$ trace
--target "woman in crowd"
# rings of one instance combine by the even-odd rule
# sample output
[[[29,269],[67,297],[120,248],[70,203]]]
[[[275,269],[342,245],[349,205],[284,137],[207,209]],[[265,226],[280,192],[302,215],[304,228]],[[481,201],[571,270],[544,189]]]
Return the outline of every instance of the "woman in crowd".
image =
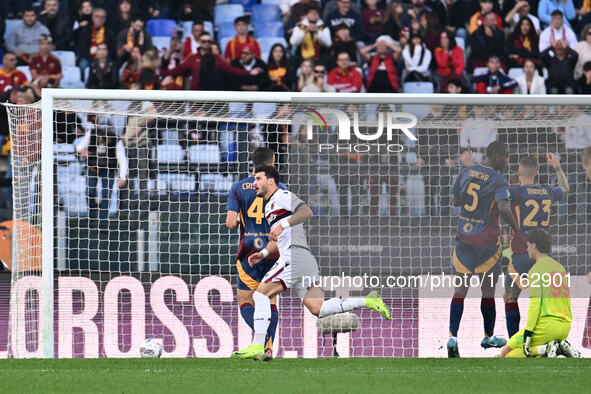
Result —
[[[454,36],[449,30],[443,30],[439,36],[439,45],[434,49],[435,69],[433,77],[438,84],[441,84],[440,92],[445,92],[447,83],[446,83],[449,78],[457,78],[463,75],[465,68],[465,58],[464,51],[457,44]]]
[[[139,72],[141,68],[142,59],[142,55],[139,47],[134,47],[131,52],[129,60],[124,63],[120,70],[120,81],[122,87],[128,89],[130,88],[132,83],[139,80]]]
[[[293,86],[295,79],[295,72],[287,57],[285,49],[282,44],[275,44],[271,49],[268,60],[268,71],[269,77],[273,84],[282,85],[290,91],[293,90]]]
[[[405,68],[404,73],[405,75],[404,82],[423,82],[429,80],[429,68],[432,56],[430,51],[426,47],[419,35],[412,34],[408,44],[403,48],[402,55],[404,60]]]
[[[539,46],[538,44],[539,38],[531,19],[528,17],[523,17],[516,25],[507,42],[508,48],[508,68],[519,68],[523,67],[526,59],[532,60],[537,67],[539,64]]]
[[[299,70],[299,74],[297,82],[297,91],[301,91],[305,86],[311,85],[315,84],[314,83],[313,62],[311,60],[307,59],[302,61]]]
[[[516,88],[514,93],[519,94],[546,94],[546,89],[545,85],[544,80],[539,74],[536,69],[536,65],[532,59],[525,59],[523,67],[524,73],[516,78],[514,79],[518,82],[518,87]]]
[[[575,79],[580,78],[583,74],[583,66],[586,62],[591,61],[591,24],[587,24],[581,31],[581,41],[578,42],[575,48],[574,48],[578,55],[578,60],[574,72]]]

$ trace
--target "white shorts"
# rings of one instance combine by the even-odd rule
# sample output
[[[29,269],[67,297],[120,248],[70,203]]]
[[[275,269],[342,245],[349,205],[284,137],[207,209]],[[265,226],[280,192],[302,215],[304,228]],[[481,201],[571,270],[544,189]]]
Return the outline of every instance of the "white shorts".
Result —
[[[283,253],[276,262],[263,278],[262,282],[266,283],[273,282],[280,282],[285,289],[291,288],[295,289],[299,297],[303,299],[310,288],[319,281],[319,272],[317,262],[315,258],[308,249],[302,247],[292,246],[288,254]]]

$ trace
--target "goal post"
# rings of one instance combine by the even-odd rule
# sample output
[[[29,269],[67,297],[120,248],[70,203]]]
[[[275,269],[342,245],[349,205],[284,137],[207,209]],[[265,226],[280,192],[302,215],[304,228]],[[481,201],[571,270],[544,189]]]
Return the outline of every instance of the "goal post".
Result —
[[[272,147],[283,182],[312,208],[316,216],[307,226],[308,240],[331,296],[360,295],[376,287],[393,310],[391,324],[365,311],[358,313],[358,332],[339,331],[336,347],[340,356],[373,357],[442,357],[452,288],[444,282],[451,276],[453,246],[458,213],[450,202],[451,185],[461,167],[459,154],[469,148],[480,161],[487,143],[498,138],[510,147],[509,167],[502,173],[516,183],[518,158],[533,154],[540,161],[539,182],[556,186],[556,177],[545,161],[545,153],[558,153],[573,191],[552,207],[549,217],[556,257],[572,275],[573,321],[572,338],[591,357],[591,332],[587,275],[591,253],[591,189],[580,160],[587,142],[591,147],[591,107],[588,96],[362,94],[44,89],[40,104],[7,105],[13,151],[13,214],[10,319],[7,335],[8,357],[139,357],[138,344],[150,337],[164,340],[164,357],[225,357],[250,341],[250,331],[240,316],[236,298],[237,277],[249,279],[237,270],[238,232],[225,229],[226,203],[231,184],[248,176],[253,167],[248,154],[257,146]],[[315,318],[303,309],[295,294],[280,299],[276,351],[282,357],[331,357],[333,341],[318,334]],[[470,291],[460,335],[477,344],[462,353],[467,356],[493,356],[479,350],[482,322],[478,306],[480,294]],[[505,334],[502,284],[498,282],[496,297],[497,319],[496,332]],[[522,320],[526,314],[527,296],[520,296]],[[254,207],[243,215],[260,215]],[[324,321],[321,332],[332,332]],[[503,248],[507,240],[503,224]]]

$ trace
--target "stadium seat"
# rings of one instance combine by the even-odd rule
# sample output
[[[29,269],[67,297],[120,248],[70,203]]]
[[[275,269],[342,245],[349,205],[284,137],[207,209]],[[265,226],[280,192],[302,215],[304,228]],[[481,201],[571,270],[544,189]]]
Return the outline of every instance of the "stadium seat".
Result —
[[[458,47],[460,47],[465,53],[465,42],[464,38],[460,37],[455,37],[456,43]]]
[[[259,38],[272,37],[284,37],[285,35],[283,26],[282,22],[267,22],[261,23],[253,24],[254,33],[254,37],[258,39]]]
[[[252,7],[256,5],[257,4],[257,0],[229,0],[228,4],[239,4],[243,6],[244,7],[244,11],[249,12],[251,11]]]
[[[407,82],[403,84],[403,92],[406,93],[432,93],[434,92],[433,85],[431,82]]]
[[[29,66],[18,66],[16,69],[24,73],[27,78],[27,79],[30,83],[32,80],[32,76],[30,71]]]
[[[190,146],[188,151],[189,157],[189,161],[192,163],[220,163],[220,150],[218,145],[214,144],[208,144],[206,145],[196,145]]]
[[[152,36],[164,36],[171,37],[178,28],[178,25],[176,21],[171,19],[152,19],[147,21],[147,27],[148,33]]]
[[[176,164],[181,163],[184,159],[184,151],[180,145],[158,145],[154,150],[156,160],[160,163],[171,164]]]
[[[68,81],[81,81],[81,73],[80,68],[73,66],[75,67],[69,66],[65,66],[67,67],[62,67],[63,78],[62,78],[61,82]]]
[[[278,43],[283,45],[285,49],[286,47],[287,49],[287,44],[286,40],[282,37],[263,37],[258,39],[258,41],[261,51],[261,53],[269,53],[274,45]],[[266,61],[265,57],[262,59]]]
[[[225,56],[225,51],[227,43],[233,38],[231,37],[225,37],[227,38],[222,38],[219,40],[221,55],[224,56]]]
[[[508,74],[508,76],[514,79],[518,77],[523,74],[524,74],[524,70],[522,68],[516,67],[517,68],[513,68],[509,69]]]
[[[272,115],[276,108],[276,104],[272,103],[253,103],[252,112],[255,119],[266,119],[270,117]]]
[[[489,71],[487,67],[476,67],[473,72],[473,76],[477,76],[486,74]]]
[[[152,42],[155,47],[159,50],[164,49],[168,49],[170,44],[171,37],[169,36],[153,36],[152,38]]]
[[[217,34],[218,40],[221,40],[225,38],[231,38],[235,36],[236,34],[236,30],[235,30],[233,22],[225,22],[218,25],[217,26],[217,30],[218,28]]]
[[[275,5],[279,6],[281,2],[281,0],[261,0],[261,4],[268,4]]]
[[[60,62],[61,62],[62,68],[68,66],[72,66],[72,67],[76,66],[76,56],[74,52],[72,51],[65,51],[57,50],[52,52],[53,55],[59,58]]]
[[[214,11],[214,23],[217,27],[220,23],[227,22],[234,22],[235,18],[239,17],[244,15],[244,9],[242,5],[238,4],[224,4],[220,5],[216,5]]]
[[[276,5],[268,5],[263,4],[259,5],[252,6],[251,23],[254,24],[264,22],[272,22],[281,20],[281,13],[280,8]]]
[[[61,88],[72,89],[85,89],[86,86],[85,86],[84,82],[77,80],[79,81],[73,80],[61,80],[60,83],[59,87]]]
[[[5,22],[5,27],[4,38],[5,42],[8,36],[11,29],[16,25],[20,23],[22,23],[22,19],[6,19]]]

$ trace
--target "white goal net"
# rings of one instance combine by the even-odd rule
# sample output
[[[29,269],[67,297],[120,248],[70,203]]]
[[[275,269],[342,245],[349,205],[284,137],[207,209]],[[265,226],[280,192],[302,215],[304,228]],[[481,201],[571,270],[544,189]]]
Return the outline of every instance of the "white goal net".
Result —
[[[251,331],[241,317],[236,296],[237,275],[236,258],[241,231],[226,228],[226,206],[230,187],[253,172],[249,153],[259,145],[274,149],[281,180],[310,206],[316,215],[306,225],[308,240],[330,296],[359,295],[376,288],[392,310],[390,322],[365,310],[358,312],[359,329],[331,336],[318,331],[316,318],[303,309],[296,294],[284,293],[279,302],[279,323],[273,351],[280,357],[330,357],[336,351],[343,357],[445,357],[452,289],[437,281],[452,273],[452,255],[459,211],[451,204],[451,187],[461,168],[459,154],[469,148],[480,162],[489,143],[497,139],[506,143],[511,155],[503,174],[511,184],[516,184],[519,159],[531,155],[539,161],[538,183],[557,186],[557,176],[546,160],[546,152],[558,153],[571,190],[549,213],[554,256],[572,275],[573,326],[569,339],[587,355],[591,355],[588,272],[591,267],[591,169],[586,174],[582,154],[591,144],[591,107],[572,99],[568,104],[548,99],[493,99],[480,97],[355,95],[308,96],[284,94],[242,95],[235,93],[214,96],[203,91],[158,97],[158,92],[87,92],[49,90],[44,109],[40,103],[8,106],[12,148],[13,218],[5,232],[10,239],[9,261],[3,261],[12,281],[0,284],[2,297],[10,297],[10,318],[7,311],[0,318],[0,349],[8,357],[139,357],[138,347],[145,338],[161,339],[166,357],[226,357],[251,342]],[[483,335],[479,290],[469,292],[459,334],[464,356],[495,356],[494,350],[484,351],[479,345]],[[497,284],[495,333],[506,335],[502,282]],[[527,295],[520,297],[522,329],[527,311]],[[503,248],[508,248],[508,225],[502,224]]]

